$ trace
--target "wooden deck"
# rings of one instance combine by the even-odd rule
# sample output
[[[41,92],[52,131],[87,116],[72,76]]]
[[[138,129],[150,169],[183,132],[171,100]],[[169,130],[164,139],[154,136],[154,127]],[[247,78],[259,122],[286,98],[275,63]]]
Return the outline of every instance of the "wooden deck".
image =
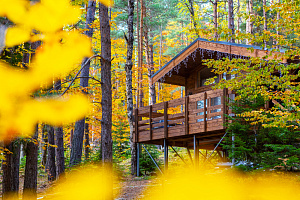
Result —
[[[194,135],[199,139],[199,145],[204,148],[209,149],[221,139],[225,132],[224,124],[226,120],[224,114],[228,113],[228,109],[226,103],[229,93],[227,89],[222,90],[212,90],[188,96],[182,98],[160,103],[150,106],[143,107],[136,109],[134,113],[135,117],[134,130],[135,130],[134,141],[138,143],[158,144],[162,145],[164,139],[167,139],[168,143],[173,146],[192,147]]]

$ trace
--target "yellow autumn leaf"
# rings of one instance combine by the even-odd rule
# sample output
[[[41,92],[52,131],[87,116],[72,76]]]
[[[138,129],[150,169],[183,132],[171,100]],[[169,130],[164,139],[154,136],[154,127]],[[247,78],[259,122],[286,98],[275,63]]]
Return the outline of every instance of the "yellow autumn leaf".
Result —
[[[37,51],[37,56],[33,59],[32,63],[33,71],[33,76],[41,82],[51,81],[54,74],[58,76],[70,71],[75,65],[80,63],[83,57],[87,57],[92,55],[91,48],[91,43],[88,37],[85,36],[75,31],[70,32],[61,32],[51,37],[45,39],[44,45],[40,47]]]
[[[91,165],[82,169],[78,169],[73,171],[67,175],[66,179],[60,179],[56,185],[52,190],[48,191],[48,195],[47,199],[64,200],[81,200],[86,199],[91,200],[112,199],[109,192],[111,189],[113,184],[112,173],[109,171],[107,171],[100,167],[95,165]]]
[[[113,0],[98,0],[98,2],[99,2],[108,7],[114,6],[112,5],[114,4]]]
[[[77,120],[83,117],[88,111],[89,107],[89,103],[86,96],[78,95],[74,95],[70,97],[51,99],[43,98],[45,99],[31,99],[19,98],[20,102],[14,102],[3,109],[3,106],[0,110],[0,116],[6,116],[1,118],[0,123],[0,139],[9,140],[20,134],[23,136],[27,136],[32,134],[34,132],[35,126],[38,122],[44,122],[51,125],[58,126],[64,123],[69,123]]]
[[[0,16],[5,16],[9,18],[11,20],[16,23],[22,22],[23,18],[24,17],[28,7],[29,7],[29,1],[25,0],[0,0]]]
[[[38,3],[32,6],[31,7],[26,15],[23,23],[28,27],[38,30],[42,32],[54,32],[63,28],[65,25],[70,24],[77,22],[81,14],[81,11],[79,7],[70,5],[69,0],[41,0],[41,3]]]
[[[270,200],[293,199],[300,199],[300,190],[298,181],[287,176],[276,177],[271,174],[267,175],[245,176],[231,171],[227,172],[208,171],[201,169],[203,172],[196,172],[193,170],[184,170],[180,172],[174,172],[167,176],[162,178],[163,186],[160,185],[150,189],[143,199],[168,200],[196,199],[213,200],[219,199],[234,200]]]
[[[10,47],[21,44],[21,43],[29,41],[30,39],[31,30],[29,29],[22,28],[19,26],[15,26],[7,29],[7,31],[5,40],[5,45],[8,47]]]

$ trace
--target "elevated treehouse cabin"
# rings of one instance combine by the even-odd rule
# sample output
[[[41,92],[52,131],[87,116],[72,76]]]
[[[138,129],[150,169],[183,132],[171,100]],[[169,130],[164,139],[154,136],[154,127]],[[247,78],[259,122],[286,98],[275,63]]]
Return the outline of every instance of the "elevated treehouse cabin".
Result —
[[[198,38],[170,61],[151,77],[152,83],[159,82],[171,84],[185,87],[185,97],[148,106],[137,108],[134,112],[135,118],[134,129],[135,127],[134,141],[139,144],[142,143],[149,144],[164,145],[165,149],[165,168],[167,165],[167,160],[168,145],[189,148],[194,148],[196,163],[198,159],[198,149],[217,150],[222,150],[218,145],[225,134],[225,129],[224,124],[226,120],[225,114],[231,114],[226,104],[229,98],[234,100],[234,93],[226,89],[222,90],[212,90],[211,86],[205,85],[206,80],[216,76],[207,66],[203,65],[203,60],[207,59],[238,58],[247,59],[250,57],[258,57],[263,58],[268,52],[261,49],[260,47],[233,43],[216,41],[209,41],[204,39]],[[175,107],[181,107],[180,112],[170,114]],[[230,79],[234,77],[224,77],[218,76],[216,82],[222,78]]]

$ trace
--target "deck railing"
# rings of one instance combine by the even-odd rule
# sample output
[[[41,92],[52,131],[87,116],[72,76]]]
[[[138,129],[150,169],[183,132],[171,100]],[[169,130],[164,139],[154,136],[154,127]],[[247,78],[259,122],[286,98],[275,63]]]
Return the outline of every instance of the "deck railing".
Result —
[[[222,130],[225,128],[224,123],[226,119],[224,114],[228,113],[228,109],[226,103],[228,99],[228,89],[220,90],[212,90],[165,102],[160,103],[135,109],[134,116],[135,114],[135,124],[134,122],[135,131],[134,142],[143,142],[161,139],[166,139],[179,136]],[[177,113],[173,111],[177,109]]]

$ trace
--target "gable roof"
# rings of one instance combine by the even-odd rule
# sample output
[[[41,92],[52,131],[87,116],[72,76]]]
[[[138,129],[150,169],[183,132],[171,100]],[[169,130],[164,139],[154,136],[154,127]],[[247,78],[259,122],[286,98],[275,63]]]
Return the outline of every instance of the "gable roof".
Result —
[[[201,67],[202,60],[207,59],[222,59],[223,57],[240,58],[247,59],[250,57],[258,57],[264,59],[271,51],[265,50],[258,46],[239,44],[227,42],[219,41],[210,41],[202,38],[198,38],[173,58],[159,70],[151,77],[153,83],[158,81],[172,84],[184,86],[185,84],[185,79],[193,72],[196,67]],[[284,52],[282,51],[280,52],[272,52],[272,55],[267,58],[269,60],[277,57]],[[283,62],[287,62],[285,59]]]

